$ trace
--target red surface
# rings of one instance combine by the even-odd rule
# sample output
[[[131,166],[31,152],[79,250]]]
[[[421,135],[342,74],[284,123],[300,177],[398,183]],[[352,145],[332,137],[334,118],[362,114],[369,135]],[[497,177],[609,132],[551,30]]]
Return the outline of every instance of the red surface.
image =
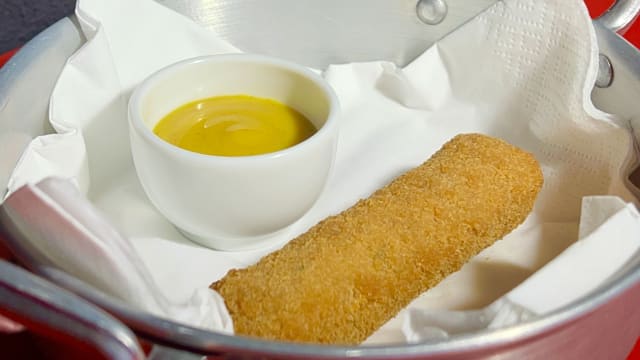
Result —
[[[640,336],[637,341],[634,348],[627,358],[627,360],[640,360]]]
[[[586,3],[589,10],[589,12],[592,18],[594,18],[600,15],[610,7],[614,2],[613,0],[585,0],[585,4]]]
[[[73,349],[63,343],[56,343],[41,336],[36,335],[29,331],[25,331],[17,334],[0,334],[0,348],[5,355],[9,355],[9,358],[33,359],[48,358],[63,358],[67,359],[94,358],[97,354],[89,352],[77,343]],[[592,17],[597,17],[610,7],[614,0],[585,0]],[[626,39],[640,49],[640,21],[638,21],[623,35]],[[640,336],[635,347],[629,355],[627,360],[640,360]],[[13,50],[0,55],[0,67],[5,64],[18,49]],[[0,240],[0,258],[9,258],[8,252],[2,248]],[[57,356],[54,354],[61,354]]]
[[[8,52],[1,54],[0,55],[0,68],[19,50],[19,47]]]

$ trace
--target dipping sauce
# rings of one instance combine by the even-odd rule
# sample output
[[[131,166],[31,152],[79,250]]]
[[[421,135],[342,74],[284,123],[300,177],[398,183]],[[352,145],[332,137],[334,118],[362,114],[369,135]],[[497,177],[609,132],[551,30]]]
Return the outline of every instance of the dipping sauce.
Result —
[[[263,154],[285,149],[304,141],[316,132],[316,128],[306,117],[294,109],[274,100],[244,95],[232,95],[207,98],[194,101],[178,107],[159,121],[153,130],[155,134],[164,140],[181,148],[198,153],[222,156],[243,156]]]

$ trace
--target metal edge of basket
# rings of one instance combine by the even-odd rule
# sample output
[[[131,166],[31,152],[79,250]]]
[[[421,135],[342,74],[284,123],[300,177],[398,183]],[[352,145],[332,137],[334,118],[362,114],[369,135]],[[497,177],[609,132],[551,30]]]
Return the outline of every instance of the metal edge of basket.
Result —
[[[445,343],[428,343],[411,345],[358,347],[334,347],[281,343],[250,339],[208,332],[152,316],[132,309],[126,305],[99,292],[67,274],[44,271],[43,275],[56,283],[67,287],[102,307],[123,321],[140,335],[160,343],[183,349],[214,354],[237,350],[249,353],[282,357],[301,356],[318,358],[355,357],[367,356],[378,357],[430,354],[436,355],[456,351],[462,353],[483,347],[499,347],[506,343],[513,343],[550,330],[596,309],[640,282],[640,264],[630,269],[615,282],[609,283],[590,296],[541,318],[507,328],[454,337]],[[7,64],[14,72],[27,71],[29,66],[28,60],[37,53],[40,41],[53,31],[51,26],[20,50]],[[626,16],[629,8],[640,9],[631,5],[640,3],[635,0],[629,1],[620,1],[610,9],[607,16],[597,20],[606,28],[617,28],[609,24],[619,17],[627,19],[616,24],[627,23],[619,28],[625,29],[635,17]],[[0,70],[0,79],[8,76]]]
[[[620,34],[624,34],[634,22],[640,13],[640,0],[617,0],[606,12],[596,19],[596,21],[601,23],[606,28],[612,31]]]
[[[34,332],[49,336],[55,334],[59,337],[66,338],[70,337],[75,341],[89,345],[94,351],[115,360],[123,360],[144,359],[144,354],[131,330],[119,321],[107,314],[102,309],[70,292],[55,285],[13,264],[0,259],[0,311],[14,320],[27,324],[38,324],[30,327]]]

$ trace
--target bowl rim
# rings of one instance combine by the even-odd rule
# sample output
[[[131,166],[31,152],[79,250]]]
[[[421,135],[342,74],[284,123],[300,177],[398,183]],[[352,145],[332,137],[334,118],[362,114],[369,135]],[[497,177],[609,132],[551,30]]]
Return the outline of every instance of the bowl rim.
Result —
[[[284,357],[306,356],[312,358],[362,357],[373,356],[377,358],[402,358],[422,356],[453,355],[482,350],[511,347],[530,338],[538,337],[559,328],[565,327],[606,305],[612,300],[640,286],[640,262],[622,272],[614,279],[579,299],[547,315],[509,327],[456,336],[444,342],[423,343],[410,345],[353,347],[303,345],[278,342],[273,342],[199,330],[148,314],[103,293],[73,277],[54,268],[44,265],[29,268],[34,272],[73,291],[114,315],[142,337],[159,343],[172,345],[177,348],[199,352],[206,351],[212,354],[242,350],[247,352]],[[59,37],[56,32],[61,26],[75,26],[67,21],[62,21],[48,28],[19,51],[0,72],[0,79],[14,79],[14,72],[26,71],[31,61],[31,57],[36,55],[46,46]],[[596,22],[597,35],[614,35]],[[0,80],[0,95],[5,90]]]
[[[240,353],[251,355],[302,358],[331,359],[348,357],[353,358],[389,358],[427,356],[453,356],[480,350],[485,351],[508,348],[531,339],[551,333],[581,319],[600,308],[608,305],[612,299],[622,295],[640,283],[640,261],[594,290],[578,299],[544,315],[509,326],[454,335],[445,340],[426,341],[408,344],[340,345],[305,344],[267,340],[205,330],[182,324],[138,310],[118,299],[111,297],[75,278],[56,269],[38,265],[33,271],[74,292],[102,308],[124,323],[140,336],[156,343],[184,350],[207,354]]]
[[[324,78],[307,68],[292,62],[274,57],[254,54],[238,53],[234,54],[222,54],[199,56],[179,61],[166,66],[154,72],[144,79],[134,89],[129,99],[127,112],[130,128],[156,149],[185,161],[196,162],[207,164],[244,165],[250,166],[269,160],[292,155],[336,133],[338,125],[338,115],[340,111],[340,103],[334,90]],[[308,138],[294,145],[277,151],[261,154],[242,156],[223,156],[198,153],[181,148],[162,139],[143,123],[141,112],[141,104],[146,94],[159,82],[176,73],[198,64],[221,64],[229,62],[248,65],[264,65],[281,69],[305,78],[324,93],[327,99],[329,110],[324,124]]]

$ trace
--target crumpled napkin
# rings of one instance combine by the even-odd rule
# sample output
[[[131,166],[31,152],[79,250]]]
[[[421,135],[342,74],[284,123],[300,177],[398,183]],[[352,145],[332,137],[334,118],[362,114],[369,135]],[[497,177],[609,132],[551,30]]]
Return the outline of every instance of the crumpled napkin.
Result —
[[[73,275],[77,278],[102,290],[106,293],[153,314],[203,328],[233,333],[232,321],[220,295],[206,288],[196,289],[189,298],[181,302],[169,301],[158,288],[130,241],[114,228],[80,192],[73,183],[65,179],[50,177],[35,184],[29,184],[17,190],[0,206],[0,224],[12,224],[7,227],[20,247],[18,253],[27,255],[22,259],[28,266],[38,269],[52,266]]]
[[[552,311],[593,290],[639,251],[638,220],[626,174],[635,157],[631,133],[623,120],[596,110],[589,99],[597,69],[597,45],[591,22],[581,0],[540,2],[535,0],[503,0],[433,46],[404,69],[386,61],[332,65],[322,73],[338,95],[343,110],[335,170],[325,192],[311,211],[282,236],[283,243],[327,216],[343,210],[403,172],[423,162],[447,140],[461,132],[479,132],[500,137],[533,153],[543,168],[545,183],[531,215],[524,224],[419,298],[368,339],[367,343],[403,342],[440,337],[487,327],[502,326]],[[249,265],[274,248],[245,252],[220,252],[200,247],[183,238],[150,204],[137,181],[129,153],[126,123],[126,102],[131,89],[146,76],[164,65],[193,56],[237,51],[210,32],[148,0],[113,1],[79,0],[76,13],[89,42],[66,64],[51,99],[50,119],[58,133],[38,139],[30,145],[11,178],[10,189],[54,175],[71,178],[101,212],[129,239],[166,298],[178,304],[225,274],[229,268]],[[565,279],[562,292],[551,297],[541,290],[553,285],[552,279]],[[580,273],[568,272],[579,267]]]

